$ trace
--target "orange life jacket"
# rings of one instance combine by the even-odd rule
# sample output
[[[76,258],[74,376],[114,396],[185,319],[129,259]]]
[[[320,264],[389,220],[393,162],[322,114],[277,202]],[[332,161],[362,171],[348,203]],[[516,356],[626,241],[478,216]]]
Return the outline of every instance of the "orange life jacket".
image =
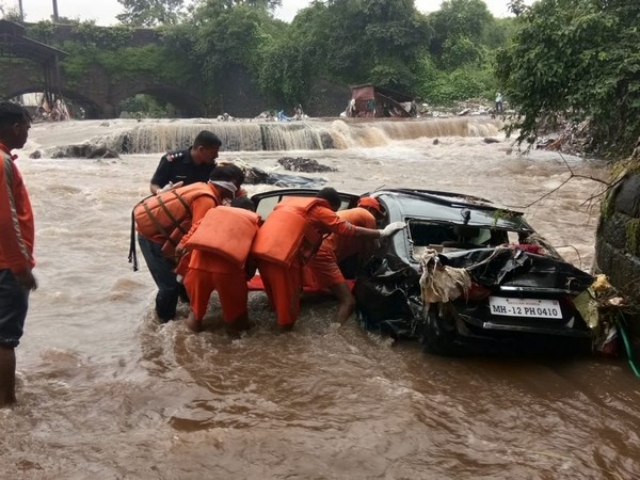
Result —
[[[146,198],[136,205],[133,210],[133,218],[138,232],[145,237],[150,238],[160,235],[165,241],[162,251],[164,255],[170,258],[175,256],[175,250],[184,235],[188,233],[192,224],[192,213],[191,206],[195,199],[202,196],[210,196],[216,203],[220,201],[207,183],[199,182]]]
[[[317,251],[324,237],[321,233],[316,230],[307,220],[308,212],[315,206],[320,204],[326,205],[325,200],[314,197],[289,197],[282,200],[274,209],[258,232],[251,250],[252,255],[260,259],[288,266],[297,258],[301,258],[303,263],[307,263]]]
[[[256,213],[245,209],[223,206],[219,206],[209,211],[185,243],[185,248],[203,250],[218,255],[240,267],[244,267],[254,239],[258,231],[258,226],[260,218]]]

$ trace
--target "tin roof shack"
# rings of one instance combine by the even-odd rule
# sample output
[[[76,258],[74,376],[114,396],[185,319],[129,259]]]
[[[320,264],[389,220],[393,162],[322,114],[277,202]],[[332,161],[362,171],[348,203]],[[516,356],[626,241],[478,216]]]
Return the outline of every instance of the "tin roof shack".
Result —
[[[352,97],[346,111],[348,117],[399,117],[412,118],[417,116],[417,108],[413,97],[369,84],[365,84],[351,87]]]

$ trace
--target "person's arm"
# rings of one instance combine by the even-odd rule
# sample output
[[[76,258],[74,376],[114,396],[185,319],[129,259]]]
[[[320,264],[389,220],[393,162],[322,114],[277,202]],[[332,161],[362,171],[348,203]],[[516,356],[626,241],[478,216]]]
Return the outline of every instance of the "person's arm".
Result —
[[[155,195],[166,185],[170,182],[171,178],[170,165],[169,161],[166,155],[161,158],[161,159],[155,172],[151,180],[150,185],[150,189],[151,193]]]
[[[352,236],[373,239],[378,239],[391,236],[406,227],[405,222],[395,222],[389,225],[382,230],[359,227],[355,226],[339,217],[335,212],[325,207],[320,206],[312,209],[309,213],[313,220],[321,225],[328,231],[337,235]]]
[[[0,225],[2,229],[0,236],[0,251],[9,267],[16,277],[20,285],[31,290],[37,288],[37,284],[31,270],[31,257],[28,247],[23,238],[18,218],[18,213],[15,207],[16,199],[13,192],[16,174],[10,159],[5,158],[0,167]]]

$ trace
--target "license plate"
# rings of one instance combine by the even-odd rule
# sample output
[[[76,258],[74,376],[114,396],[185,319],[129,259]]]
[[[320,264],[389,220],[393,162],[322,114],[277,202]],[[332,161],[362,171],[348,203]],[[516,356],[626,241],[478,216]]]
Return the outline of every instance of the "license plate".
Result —
[[[489,300],[491,314],[495,315],[519,317],[544,318],[562,319],[562,314],[558,300],[536,299],[508,298],[504,297],[497,297],[491,296]]]

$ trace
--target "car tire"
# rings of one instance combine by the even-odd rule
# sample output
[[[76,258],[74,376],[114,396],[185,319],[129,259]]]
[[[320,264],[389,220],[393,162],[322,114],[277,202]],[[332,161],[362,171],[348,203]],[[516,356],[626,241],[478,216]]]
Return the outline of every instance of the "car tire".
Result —
[[[459,354],[459,347],[456,341],[458,334],[455,325],[455,320],[448,315],[445,310],[441,316],[441,309],[439,304],[432,304],[425,316],[425,320],[423,326],[420,336],[420,341],[425,352],[432,354],[444,356],[450,356]]]

